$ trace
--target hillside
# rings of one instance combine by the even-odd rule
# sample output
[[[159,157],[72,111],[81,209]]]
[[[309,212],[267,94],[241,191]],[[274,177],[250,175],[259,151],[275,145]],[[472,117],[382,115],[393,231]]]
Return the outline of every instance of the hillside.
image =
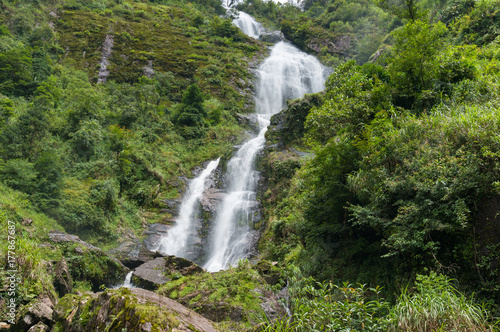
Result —
[[[245,1],[235,7],[252,15],[269,30],[280,30],[288,41],[331,68],[324,91],[288,102],[288,107],[271,118],[263,152],[256,159],[261,177],[257,188],[258,212],[252,210],[252,229],[261,237],[247,258],[225,271],[210,273],[184,259],[144,250],[153,229],[171,229],[188,184],[210,161],[221,157],[213,182],[223,183],[228,161],[255,132],[256,79],[259,66],[269,54],[272,44],[248,37],[235,26],[219,1],[145,0],[0,0],[0,217],[4,226],[2,233],[0,321],[9,323],[12,331],[33,331],[36,325],[46,331],[87,331],[99,329],[141,331],[185,330],[216,331],[497,331],[500,304],[499,151],[500,4],[499,0],[433,1],[305,0],[302,7],[259,0]],[[202,245],[212,224],[214,200],[201,202]],[[131,281],[145,289],[115,289],[130,271],[140,267],[142,272],[134,274]]]

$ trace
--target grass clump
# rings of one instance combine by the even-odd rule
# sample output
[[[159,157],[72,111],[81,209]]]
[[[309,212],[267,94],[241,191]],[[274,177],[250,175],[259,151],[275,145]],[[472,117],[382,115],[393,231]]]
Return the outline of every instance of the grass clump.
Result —
[[[442,331],[498,331],[497,327],[490,324],[490,317],[485,308],[475,303],[457,290],[446,276],[432,272],[428,275],[418,275],[414,287],[404,289],[395,305],[381,297],[381,291],[379,287],[371,288],[364,285],[353,286],[347,282],[340,286],[328,282],[318,283],[311,277],[307,278],[303,277],[300,272],[292,267],[288,276],[290,299],[288,305],[291,311],[291,316],[272,322],[266,323],[262,330],[267,332],[290,331],[381,331],[399,331],[417,331],[421,332]]]
[[[431,331],[493,331],[497,330],[488,323],[488,317],[484,308],[474,303],[472,300],[468,299],[453,286],[450,279],[445,276],[432,272],[427,276],[421,275],[417,275],[417,281],[415,285],[415,290],[412,294],[406,288],[402,293],[397,303],[391,310],[390,316],[393,322],[389,327],[388,331],[420,331],[424,332]]]

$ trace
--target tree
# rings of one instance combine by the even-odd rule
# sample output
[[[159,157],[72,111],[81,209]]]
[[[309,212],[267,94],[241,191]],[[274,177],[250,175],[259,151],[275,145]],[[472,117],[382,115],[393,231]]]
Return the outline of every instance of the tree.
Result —
[[[202,127],[203,128],[207,114],[203,104],[205,98],[201,90],[196,84],[191,84],[184,93],[182,98],[182,102],[172,116],[172,120],[175,125],[177,125],[182,136],[186,138],[199,138],[203,133]]]
[[[29,95],[31,91],[30,86],[33,80],[32,65],[33,61],[30,48],[21,47],[17,47],[1,53],[0,54],[0,92],[10,95],[16,95],[18,96]]]
[[[375,0],[376,5],[385,10],[395,15],[401,19],[408,19],[413,21],[421,17],[422,15],[420,8],[418,7],[418,3],[422,0]]]
[[[411,108],[415,100],[423,90],[431,89],[438,74],[440,64],[436,57],[442,49],[444,42],[443,35],[448,31],[443,23],[431,24],[417,20],[409,23],[404,27],[393,32],[395,41],[390,58],[388,60],[388,70],[391,77],[400,100],[396,100],[396,103],[407,108]]]

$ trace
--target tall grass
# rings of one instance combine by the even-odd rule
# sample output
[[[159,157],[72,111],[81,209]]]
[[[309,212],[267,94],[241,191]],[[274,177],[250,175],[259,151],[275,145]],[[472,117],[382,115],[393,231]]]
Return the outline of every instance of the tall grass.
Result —
[[[277,332],[293,331],[297,332],[332,331],[338,332],[369,331],[391,332],[400,331],[429,332],[483,332],[498,331],[498,328],[490,323],[490,317],[486,309],[467,298],[453,287],[450,280],[445,276],[431,272],[429,276],[418,275],[414,287],[403,290],[396,304],[391,307],[390,303],[381,298],[379,288],[369,288],[364,285],[353,287],[347,283],[340,286],[329,283],[317,283],[311,278],[303,278],[298,271],[293,271],[288,278],[290,299],[288,304],[291,310],[291,316],[276,321],[270,322],[256,331]]]
[[[498,330],[488,323],[487,311],[483,308],[467,298],[453,287],[450,279],[443,275],[438,275],[432,272],[429,276],[417,275],[416,291],[412,294],[406,288],[401,295],[398,302],[392,309],[390,313],[392,323],[389,327],[388,331],[417,331],[421,332],[442,331],[472,331],[476,332],[491,331]]]

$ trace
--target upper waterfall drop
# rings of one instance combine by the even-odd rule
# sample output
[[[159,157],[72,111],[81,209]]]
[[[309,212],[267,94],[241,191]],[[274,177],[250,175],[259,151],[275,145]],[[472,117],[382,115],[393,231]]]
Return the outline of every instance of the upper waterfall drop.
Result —
[[[276,3],[287,4],[287,3],[293,5],[297,7],[302,8],[302,4],[303,0],[269,0],[267,1],[272,1]],[[222,0],[222,4],[225,8],[229,8],[244,2],[244,0]]]
[[[324,67],[314,56],[306,54],[287,42],[279,42],[273,47],[270,55],[261,65],[258,70],[258,80],[257,91],[255,100],[256,104],[256,110],[258,114],[274,114],[286,108],[286,101],[293,99],[300,98],[307,93],[315,93],[323,90],[325,80]]]
[[[237,26],[243,33],[253,38],[259,38],[261,31],[261,24],[256,21],[253,17],[244,12],[238,12],[239,17],[233,20],[233,24]]]
[[[211,161],[201,173],[190,181],[186,194],[182,201],[176,221],[176,225],[170,229],[166,236],[162,237],[157,244],[156,250],[169,255],[173,255],[189,259],[193,259],[189,255],[189,250],[193,241],[190,241],[190,237],[196,237],[196,227],[193,227],[193,219],[201,197],[206,187],[206,180],[210,175],[218,166],[220,158],[216,159],[218,160]]]

